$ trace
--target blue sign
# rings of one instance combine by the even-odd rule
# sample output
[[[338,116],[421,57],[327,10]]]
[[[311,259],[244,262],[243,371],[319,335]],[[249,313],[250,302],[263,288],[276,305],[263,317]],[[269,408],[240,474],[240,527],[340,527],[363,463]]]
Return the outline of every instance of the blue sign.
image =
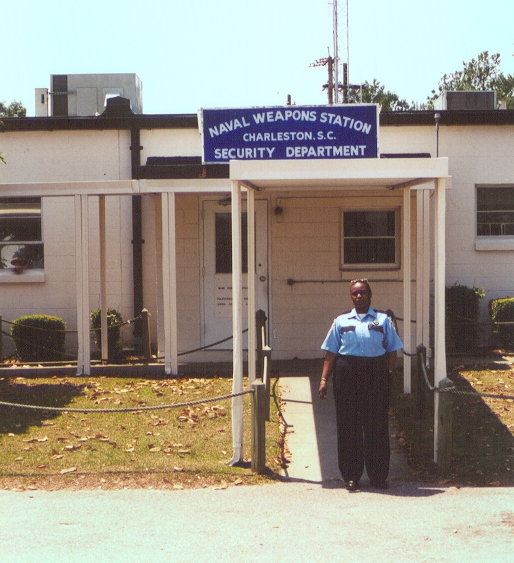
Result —
[[[296,106],[230,109],[202,109],[200,117],[200,127],[203,138],[203,163],[225,163],[231,160],[264,160],[378,158],[378,105],[364,105],[322,106]]]

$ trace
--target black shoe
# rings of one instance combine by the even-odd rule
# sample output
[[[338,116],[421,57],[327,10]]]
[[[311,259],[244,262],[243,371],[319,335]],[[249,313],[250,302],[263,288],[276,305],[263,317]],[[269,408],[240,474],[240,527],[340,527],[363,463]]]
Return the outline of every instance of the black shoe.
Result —
[[[385,490],[388,489],[388,483],[385,481],[378,481],[376,482],[372,482],[370,483],[372,488],[381,490]]]
[[[355,491],[359,488],[359,484],[358,481],[350,480],[346,483],[346,489],[349,491]]]

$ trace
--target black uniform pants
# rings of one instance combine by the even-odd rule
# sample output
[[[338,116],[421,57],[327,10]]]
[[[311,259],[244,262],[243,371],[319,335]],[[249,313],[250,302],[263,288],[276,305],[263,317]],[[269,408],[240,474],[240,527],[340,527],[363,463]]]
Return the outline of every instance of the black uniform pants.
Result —
[[[352,480],[359,482],[365,467],[371,483],[383,482],[388,477],[390,456],[388,414],[390,391],[390,377],[387,366],[386,355],[375,357],[338,356],[334,377],[334,391],[337,427],[338,458],[339,468],[345,482]]]

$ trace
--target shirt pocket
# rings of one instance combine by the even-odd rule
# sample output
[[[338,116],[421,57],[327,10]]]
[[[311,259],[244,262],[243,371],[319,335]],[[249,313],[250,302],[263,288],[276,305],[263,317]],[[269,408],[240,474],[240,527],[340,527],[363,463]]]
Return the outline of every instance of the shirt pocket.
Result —
[[[355,345],[357,339],[356,334],[356,326],[345,326],[340,328],[341,347],[346,348]]]
[[[385,335],[383,326],[377,325],[370,323],[368,326],[369,336],[370,340],[375,344],[383,347],[384,339]]]

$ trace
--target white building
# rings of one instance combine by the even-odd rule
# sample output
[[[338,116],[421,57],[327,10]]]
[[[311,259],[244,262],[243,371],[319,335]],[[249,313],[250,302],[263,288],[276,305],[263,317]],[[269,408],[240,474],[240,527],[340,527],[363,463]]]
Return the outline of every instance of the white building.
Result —
[[[297,136],[289,158],[265,160],[262,153],[245,153],[254,159],[206,164],[198,115],[148,115],[132,113],[129,102],[117,98],[102,115],[4,119],[0,142],[6,165],[0,165],[0,315],[7,321],[26,314],[45,313],[65,319],[68,330],[78,329],[79,364],[87,371],[90,351],[85,341],[90,311],[103,305],[119,310],[125,319],[136,318],[144,306],[151,314],[153,344],[170,372],[176,370],[178,357],[187,362],[229,361],[236,356],[230,340],[205,350],[179,355],[217,342],[246,327],[253,343],[253,313],[248,324],[246,308],[266,311],[273,359],[321,358],[320,345],[334,317],[349,306],[348,281],[368,277],[373,289],[373,305],[417,322],[399,324],[406,351],[412,352],[422,341],[439,355],[441,375],[444,370],[444,287],[454,283],[485,288],[483,320],[487,320],[488,300],[514,294],[514,111],[491,109],[380,113],[378,129],[379,155],[371,158],[320,157],[303,159],[302,148],[308,145],[291,119],[281,130]],[[255,256],[249,252],[249,263],[255,263],[254,276],[231,277],[231,245],[247,241],[231,235],[231,211],[242,192],[241,209],[254,208],[247,221],[255,235]],[[15,252],[24,247],[28,259],[18,270],[11,263]],[[19,220],[18,241],[1,227]],[[337,114],[339,105],[304,109]],[[124,331],[125,347],[133,346],[132,331]],[[303,108],[265,108],[279,114]],[[235,348],[246,348],[246,337],[235,340]],[[247,137],[249,149],[256,149],[257,137]],[[12,353],[12,345],[4,337],[4,354]],[[77,340],[69,340],[69,349],[76,353]],[[240,306],[233,315],[233,298]],[[490,343],[485,332],[482,344]],[[435,321],[435,333],[428,328]]]

